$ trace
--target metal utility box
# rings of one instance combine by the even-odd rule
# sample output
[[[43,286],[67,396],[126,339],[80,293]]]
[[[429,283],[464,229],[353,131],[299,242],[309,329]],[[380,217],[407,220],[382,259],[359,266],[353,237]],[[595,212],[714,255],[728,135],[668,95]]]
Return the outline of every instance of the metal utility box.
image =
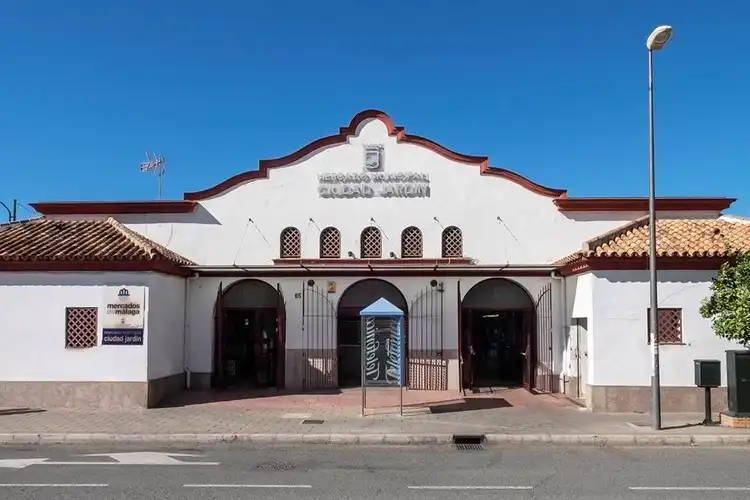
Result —
[[[750,417],[750,351],[746,350],[732,350],[726,352],[727,358],[727,378],[728,414],[732,416]]]
[[[697,387],[708,388],[715,388],[721,386],[721,362],[718,360],[713,360],[699,359],[694,361],[694,372],[695,384]]]

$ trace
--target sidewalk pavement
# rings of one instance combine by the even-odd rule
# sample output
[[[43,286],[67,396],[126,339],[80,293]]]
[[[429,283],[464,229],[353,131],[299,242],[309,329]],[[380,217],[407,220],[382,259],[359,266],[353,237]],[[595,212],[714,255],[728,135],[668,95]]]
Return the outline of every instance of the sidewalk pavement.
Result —
[[[360,416],[359,390],[327,395],[284,395],[205,401],[195,395],[174,402],[168,407],[135,411],[0,409],[0,444],[121,443],[180,444],[204,444],[230,442],[335,444],[430,444],[451,443],[454,435],[483,436],[486,443],[538,443],[630,446],[634,445],[731,446],[750,446],[750,429],[730,429],[717,426],[702,426],[703,414],[664,414],[662,431],[650,429],[650,415],[591,413],[560,396],[548,395],[532,395],[521,390],[509,389],[475,397],[449,396],[413,392],[406,397],[403,417],[399,415],[397,392],[386,390],[368,390],[367,416]]]

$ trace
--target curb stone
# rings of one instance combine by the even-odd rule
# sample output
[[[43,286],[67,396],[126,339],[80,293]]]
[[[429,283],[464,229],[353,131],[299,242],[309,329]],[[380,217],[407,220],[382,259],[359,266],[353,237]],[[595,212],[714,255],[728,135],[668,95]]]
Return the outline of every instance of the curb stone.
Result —
[[[322,434],[248,434],[233,433],[213,434],[130,434],[81,433],[0,433],[0,445],[29,444],[47,445],[52,444],[178,444],[229,444],[233,443],[282,444],[335,444],[358,445],[446,445],[452,443],[452,434],[366,434],[344,433]],[[666,435],[644,434],[485,434],[486,444],[547,444],[593,446],[750,446],[750,435]]]

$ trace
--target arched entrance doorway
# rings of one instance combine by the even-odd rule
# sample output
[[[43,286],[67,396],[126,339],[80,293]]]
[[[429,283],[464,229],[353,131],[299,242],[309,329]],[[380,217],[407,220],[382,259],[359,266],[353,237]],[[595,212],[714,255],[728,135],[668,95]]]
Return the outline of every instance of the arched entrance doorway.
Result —
[[[461,346],[463,363],[462,384],[464,389],[478,389],[484,387],[524,386],[529,389],[533,386],[534,371],[536,362],[534,329],[535,311],[534,301],[524,287],[510,280],[498,278],[483,280],[471,288],[463,299],[461,305]]]
[[[252,279],[237,281],[224,290],[220,284],[217,296],[215,312],[214,357],[212,380],[214,387],[224,387],[261,388],[276,387],[280,389],[284,387],[285,336],[285,308],[280,286],[274,287],[263,281]]]
[[[337,347],[338,359],[338,386],[343,387],[356,387],[361,385],[361,334],[360,311],[380,298],[384,298],[403,311],[405,318],[408,317],[408,308],[406,299],[397,287],[391,283],[380,279],[366,279],[355,283],[346,289],[339,300],[337,313],[338,331]]]

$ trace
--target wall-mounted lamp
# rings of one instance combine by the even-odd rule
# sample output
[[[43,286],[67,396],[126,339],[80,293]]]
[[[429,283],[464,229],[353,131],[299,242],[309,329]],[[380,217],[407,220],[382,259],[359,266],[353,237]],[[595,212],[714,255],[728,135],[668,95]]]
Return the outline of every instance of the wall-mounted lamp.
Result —
[[[308,288],[309,287],[313,287],[315,285],[315,281],[311,279],[307,281]]]
[[[348,251],[348,257],[353,259],[357,257],[355,255],[352,251]]]
[[[370,222],[374,224],[376,223],[375,219],[372,217],[370,217]]]
[[[397,254],[396,256],[395,252],[391,251],[390,253],[390,257],[394,259],[396,259],[397,258]]]

